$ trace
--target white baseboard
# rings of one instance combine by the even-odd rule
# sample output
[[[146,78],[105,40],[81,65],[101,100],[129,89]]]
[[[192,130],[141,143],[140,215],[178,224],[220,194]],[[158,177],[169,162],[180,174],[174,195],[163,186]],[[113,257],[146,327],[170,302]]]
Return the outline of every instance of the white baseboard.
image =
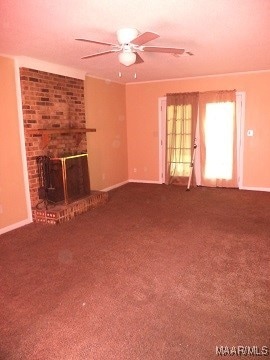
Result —
[[[129,182],[128,180],[120,183],[118,183],[113,185],[102,190],[100,191],[104,191],[106,192],[119,187],[124,185],[128,183]]]
[[[0,230],[0,235],[10,231],[14,230],[18,228],[29,224],[33,222],[32,221],[31,219],[28,219],[21,221],[14,224],[8,226],[1,229]]]
[[[137,180],[133,179],[129,179],[129,180],[119,183],[116,184],[109,187],[105,188],[102,190],[100,191],[109,191],[113,189],[117,188],[124,185],[128,183],[139,183],[156,184],[161,184],[161,182],[157,181],[140,180],[136,179]]]
[[[137,180],[133,179],[129,179],[128,182],[140,183],[155,184],[161,184],[161,182],[159,181],[155,181],[141,180],[135,179]]]
[[[243,186],[239,187],[240,190],[244,190],[259,191],[270,192],[270,188],[254,187],[250,187]]]

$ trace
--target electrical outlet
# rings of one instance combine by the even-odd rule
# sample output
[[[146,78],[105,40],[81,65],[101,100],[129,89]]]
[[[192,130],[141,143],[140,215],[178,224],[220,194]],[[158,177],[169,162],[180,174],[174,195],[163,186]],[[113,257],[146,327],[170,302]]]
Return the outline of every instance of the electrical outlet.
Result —
[[[134,168],[133,172],[136,173],[137,172],[137,168]]]

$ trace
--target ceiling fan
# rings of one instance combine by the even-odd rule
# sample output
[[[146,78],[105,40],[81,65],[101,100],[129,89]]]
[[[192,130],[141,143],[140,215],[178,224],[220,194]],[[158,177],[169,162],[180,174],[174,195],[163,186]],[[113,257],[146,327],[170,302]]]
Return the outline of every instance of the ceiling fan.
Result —
[[[129,28],[124,28],[117,31],[117,38],[118,44],[111,43],[84,39],[75,39],[75,40],[88,42],[98,44],[110,46],[109,50],[96,53],[82,57],[82,59],[86,59],[108,54],[113,53],[119,53],[118,58],[120,63],[126,66],[129,66],[133,64],[138,64],[144,62],[142,58],[137,52],[151,52],[168,53],[177,56],[181,55],[184,53],[191,55],[193,54],[182,49],[171,47],[149,46],[143,45],[159,37],[159,35],[155,33],[151,32],[145,32],[140,35],[137,29]]]

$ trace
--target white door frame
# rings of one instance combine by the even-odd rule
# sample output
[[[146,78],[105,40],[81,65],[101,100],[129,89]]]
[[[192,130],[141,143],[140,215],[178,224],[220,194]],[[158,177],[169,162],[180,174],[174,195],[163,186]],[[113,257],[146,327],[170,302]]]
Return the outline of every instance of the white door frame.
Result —
[[[240,92],[236,91],[236,108],[237,130],[237,164],[238,162],[237,173],[238,187],[241,189],[243,186],[243,170],[244,138],[244,133],[245,111],[245,92]],[[165,167],[166,145],[166,97],[158,97],[158,110],[159,132],[159,183],[165,183]],[[199,159],[199,152],[198,150],[196,158]],[[195,163],[195,172],[198,173],[196,170],[196,160]],[[197,144],[198,148],[199,150],[199,144]],[[196,177],[197,179],[201,177]]]
[[[166,146],[166,97],[159,97],[158,100],[158,111],[159,131],[159,183],[161,184],[165,182],[165,166]]]
[[[238,147],[237,155],[238,163],[237,174],[238,186],[240,190],[243,186],[243,170],[244,148],[244,140],[245,132],[244,134],[245,112],[245,103],[246,99],[245,92],[236,92],[236,108],[237,130],[238,137],[237,141]]]

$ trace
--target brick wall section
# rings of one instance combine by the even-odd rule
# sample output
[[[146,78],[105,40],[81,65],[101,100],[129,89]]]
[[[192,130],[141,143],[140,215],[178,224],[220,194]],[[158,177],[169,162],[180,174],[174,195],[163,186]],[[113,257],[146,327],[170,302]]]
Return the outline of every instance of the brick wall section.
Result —
[[[25,134],[25,142],[28,170],[30,189],[31,203],[33,207],[39,202],[38,193],[39,182],[36,158],[45,155],[55,157],[83,153],[87,153],[86,135],[83,134],[82,140],[78,146],[75,134],[52,134],[50,142],[47,147],[41,148],[41,135],[29,135],[26,129],[61,128],[85,128],[84,86],[84,81],[82,80],[26,68],[20,68],[20,74],[22,97],[22,105]]]

